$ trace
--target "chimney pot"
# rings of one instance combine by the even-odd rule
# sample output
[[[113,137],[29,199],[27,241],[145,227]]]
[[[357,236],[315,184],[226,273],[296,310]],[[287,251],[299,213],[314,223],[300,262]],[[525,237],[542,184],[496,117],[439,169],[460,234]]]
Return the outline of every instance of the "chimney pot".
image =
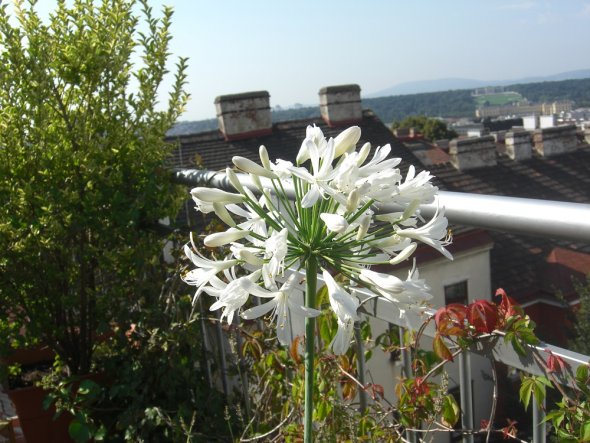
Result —
[[[531,135],[528,131],[520,130],[513,130],[506,133],[505,142],[505,153],[513,160],[520,161],[530,159],[532,156],[532,150]]]
[[[360,94],[360,86],[355,84],[350,85],[330,86],[321,88],[319,92],[320,106],[320,113],[325,122],[330,126],[344,126],[359,123],[362,119],[362,110]]]
[[[257,91],[251,92],[218,96],[215,100],[216,110],[219,128],[226,140],[237,140],[266,135],[272,133],[272,125],[269,95],[268,91]]]
[[[450,142],[449,151],[451,163],[459,170],[465,170],[496,165],[496,144],[492,135],[482,137],[459,139],[455,139]]]
[[[577,148],[577,144],[576,125],[565,125],[561,126],[539,129],[535,130],[533,134],[534,148],[539,154],[545,157],[571,152]]]

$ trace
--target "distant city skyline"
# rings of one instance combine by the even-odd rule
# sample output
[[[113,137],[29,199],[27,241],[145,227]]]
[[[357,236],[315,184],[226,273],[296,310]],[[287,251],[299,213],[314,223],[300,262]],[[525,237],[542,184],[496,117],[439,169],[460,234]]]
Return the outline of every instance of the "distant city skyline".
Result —
[[[313,105],[318,103],[318,91],[323,86],[353,83],[360,84],[364,96],[407,82],[448,78],[463,78],[490,81],[549,75],[590,68],[590,1],[566,1],[502,0],[484,2],[456,1],[387,2],[371,1],[360,3],[352,0],[280,2],[226,0],[222,2],[185,0],[149,1],[157,13],[163,3],[174,7],[171,48],[173,64],[178,56],[189,56],[188,89],[191,99],[181,120],[199,120],[215,117],[214,100],[216,96],[258,90],[267,90],[271,96],[271,106],[287,107],[297,103]],[[55,5],[55,0],[41,0],[36,8],[45,16]]]

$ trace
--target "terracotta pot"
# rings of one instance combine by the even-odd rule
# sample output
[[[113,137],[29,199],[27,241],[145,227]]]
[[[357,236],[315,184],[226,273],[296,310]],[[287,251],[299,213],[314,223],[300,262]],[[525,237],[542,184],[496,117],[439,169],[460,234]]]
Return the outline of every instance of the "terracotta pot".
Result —
[[[17,363],[26,366],[36,364],[40,362],[53,361],[55,357],[55,354],[53,350],[47,346],[41,345],[27,348],[16,349],[10,352],[2,361],[6,362],[8,365]]]
[[[69,424],[73,418],[70,414],[64,413],[54,422],[53,417],[56,410],[52,407],[47,410],[43,410],[43,402],[48,393],[41,388],[37,387],[26,387],[7,391],[14,405],[18,416],[23,433],[27,443],[73,443],[73,440],[69,437],[68,430]]]
[[[69,414],[62,414],[56,421],[52,420],[56,410],[52,407],[47,410],[43,409],[43,402],[48,393],[41,388],[32,386],[8,389],[7,393],[15,407],[25,439],[29,443],[69,443],[73,442],[68,433],[69,424],[73,417]],[[40,345],[27,348],[15,349],[3,359],[8,364],[19,364],[24,368],[31,368],[36,365],[54,361],[55,352],[47,346]]]

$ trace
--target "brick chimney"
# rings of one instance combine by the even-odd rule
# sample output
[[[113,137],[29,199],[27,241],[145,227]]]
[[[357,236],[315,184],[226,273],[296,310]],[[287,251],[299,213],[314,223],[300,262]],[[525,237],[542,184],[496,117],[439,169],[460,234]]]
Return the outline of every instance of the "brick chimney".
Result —
[[[227,140],[237,140],[260,136],[267,135],[272,133],[272,126],[270,104],[270,94],[266,91],[257,91],[244,93],[218,96],[215,100],[216,111],[217,115],[219,129]]]
[[[362,119],[362,111],[360,93],[360,86],[355,84],[350,85],[330,86],[321,88],[319,92],[320,106],[320,113],[325,122],[330,126],[344,126],[359,123]]]
[[[541,155],[545,157],[571,152],[577,148],[576,125],[564,125],[566,126],[561,126],[539,129],[535,130],[533,134],[534,149]]]
[[[505,153],[513,160],[520,161],[530,159],[532,156],[532,151],[531,134],[527,131],[522,130],[518,131],[513,130],[506,133],[505,142]]]
[[[450,142],[449,151],[451,163],[459,170],[466,170],[496,165],[496,144],[494,138],[490,135],[481,137],[460,139],[455,139]]]

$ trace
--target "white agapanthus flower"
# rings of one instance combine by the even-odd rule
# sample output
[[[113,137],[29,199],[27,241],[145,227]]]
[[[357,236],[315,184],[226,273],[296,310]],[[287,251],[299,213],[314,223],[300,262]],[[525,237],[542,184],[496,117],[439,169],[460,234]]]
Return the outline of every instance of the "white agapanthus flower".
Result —
[[[214,212],[229,228],[225,231],[208,235],[202,240],[206,247],[222,249],[227,254],[223,260],[207,260],[197,253],[195,245],[185,247],[185,253],[196,267],[183,276],[184,281],[197,288],[195,298],[202,293],[215,297],[211,310],[222,309],[222,317],[230,322],[238,312],[247,320],[271,313],[281,345],[288,345],[297,337],[315,330],[310,326],[323,309],[336,317],[338,328],[330,347],[339,355],[348,349],[358,317],[359,301],[350,285],[364,285],[380,297],[397,304],[402,311],[414,305],[422,305],[430,299],[430,289],[413,266],[406,280],[369,269],[371,265],[397,264],[410,258],[420,243],[433,247],[448,258],[452,258],[446,247],[450,241],[443,207],[428,221],[420,216],[419,205],[433,201],[438,188],[431,184],[432,176],[426,171],[417,173],[412,165],[405,176],[398,168],[401,159],[390,157],[391,147],[387,145],[373,149],[367,142],[357,151],[356,146],[361,137],[361,129],[353,125],[335,138],[326,138],[319,127],[309,125],[294,164],[284,160],[271,160],[264,145],[259,148],[260,164],[242,157],[234,157],[233,162],[237,170],[249,175],[241,182],[235,171],[228,169],[225,173],[236,192],[199,187],[190,192],[199,210],[205,213]],[[317,273],[322,273],[327,287],[329,304],[318,306],[315,298]],[[376,204],[400,206],[399,212],[375,215]],[[248,304],[251,296],[269,300],[259,305]],[[299,286],[299,280],[306,280],[306,297]],[[313,336],[304,341],[313,345]],[[337,282],[331,275],[341,274]]]

